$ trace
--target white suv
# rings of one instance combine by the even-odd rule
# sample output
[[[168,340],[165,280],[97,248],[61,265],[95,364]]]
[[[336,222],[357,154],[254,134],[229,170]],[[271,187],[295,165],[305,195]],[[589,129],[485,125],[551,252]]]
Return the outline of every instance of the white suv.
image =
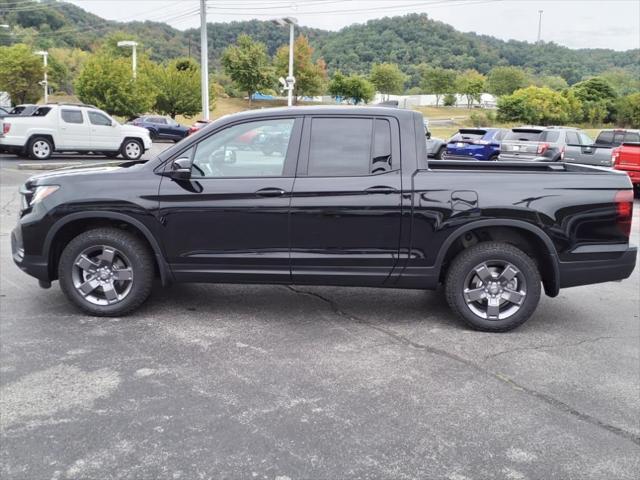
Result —
[[[31,116],[10,116],[0,119],[0,150],[26,156],[38,160],[47,160],[53,152],[89,152],[114,157],[120,154],[126,159],[138,160],[146,150],[150,149],[152,143],[147,129],[130,125],[121,125],[104,112],[92,106],[67,104],[48,104],[40,106]]]

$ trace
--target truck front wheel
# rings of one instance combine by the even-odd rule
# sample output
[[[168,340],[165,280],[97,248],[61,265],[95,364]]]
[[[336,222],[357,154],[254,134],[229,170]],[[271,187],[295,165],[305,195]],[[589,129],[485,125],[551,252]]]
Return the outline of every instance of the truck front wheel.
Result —
[[[88,314],[98,316],[122,316],[139,307],[147,298],[151,291],[154,273],[154,261],[148,248],[139,238],[128,232],[113,228],[99,228],[82,233],[70,241],[62,253],[58,267],[58,273],[61,289],[68,299]]]
[[[140,141],[133,139],[128,139],[123,142],[121,149],[121,153],[124,158],[128,160],[137,160],[141,157],[144,152],[144,149]]]
[[[541,289],[541,278],[534,260],[522,251],[512,245],[499,242],[483,242],[461,252],[453,261],[446,275],[445,290],[447,301],[453,311],[459,315],[466,324],[477,330],[493,332],[503,332],[516,328],[527,320],[534,312],[540,299]]]
[[[36,160],[46,160],[50,158],[53,151],[53,144],[48,138],[44,137],[35,137],[30,140],[27,148],[27,152],[30,158]]]

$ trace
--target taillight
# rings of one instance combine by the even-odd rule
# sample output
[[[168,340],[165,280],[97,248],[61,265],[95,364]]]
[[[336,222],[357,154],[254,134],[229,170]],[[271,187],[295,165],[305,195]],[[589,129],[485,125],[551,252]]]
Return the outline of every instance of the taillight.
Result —
[[[539,143],[537,150],[537,154],[540,155],[544,154],[549,148],[549,144],[547,143],[541,143],[540,145]]]
[[[11,126],[11,124],[9,123],[3,123],[3,134],[5,134],[9,133]]]
[[[612,165],[614,168],[617,164],[619,160],[620,156],[620,149],[619,147],[617,148],[612,149],[611,158]]]
[[[629,237],[631,230],[633,207],[633,190],[620,190],[615,194],[616,214],[617,215],[616,222],[618,227],[625,236]]]

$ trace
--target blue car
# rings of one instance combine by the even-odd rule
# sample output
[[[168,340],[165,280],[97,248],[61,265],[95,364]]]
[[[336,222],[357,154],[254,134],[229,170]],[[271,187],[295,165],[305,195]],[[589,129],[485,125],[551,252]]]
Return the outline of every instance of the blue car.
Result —
[[[168,116],[159,116],[150,115],[139,117],[128,123],[145,128],[150,131],[150,136],[152,140],[161,139],[172,140],[176,142],[187,136],[189,132],[189,128],[180,124]]]
[[[493,161],[497,160],[500,152],[500,145],[502,140],[509,130],[496,128],[470,128],[468,129],[461,129],[447,143],[446,150],[443,155],[443,159],[460,160],[472,160]]]

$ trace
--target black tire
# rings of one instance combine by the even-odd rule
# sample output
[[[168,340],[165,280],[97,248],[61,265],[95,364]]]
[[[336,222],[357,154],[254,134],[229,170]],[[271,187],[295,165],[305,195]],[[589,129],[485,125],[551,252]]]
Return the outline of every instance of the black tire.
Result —
[[[120,153],[125,159],[130,160],[138,160],[142,156],[144,152],[144,148],[142,144],[139,140],[135,139],[125,139],[121,147]],[[132,146],[137,146],[137,149]]]
[[[444,159],[445,155],[446,148],[447,147],[443,146],[441,147],[440,147],[434,158],[437,159],[441,160]]]
[[[46,160],[50,158],[53,152],[53,143],[48,138],[44,137],[37,136],[32,138],[29,142],[27,148],[27,154],[31,159],[36,160]]]
[[[150,138],[153,140],[156,140],[158,137],[158,132],[152,129],[148,129]]]
[[[541,293],[541,278],[534,260],[522,251],[512,245],[499,242],[483,242],[463,251],[453,260],[446,274],[445,289],[446,298],[450,307],[466,324],[475,329],[490,332],[504,332],[514,329],[529,319],[537,307]],[[470,304],[481,310],[481,304],[469,302],[465,299],[465,290],[468,286],[467,281],[470,277],[480,281],[479,277],[475,276],[476,268],[482,264],[489,266],[492,262],[503,263],[515,267],[519,275],[517,282],[525,288],[525,295],[515,312],[501,320],[499,313],[496,319],[486,318],[475,313]],[[503,300],[499,294],[496,301],[503,302],[498,308],[513,309],[517,305]],[[488,298],[477,300],[488,305]],[[491,277],[493,282],[499,279]],[[477,291],[486,288],[481,286]],[[505,316],[510,312],[506,309]]]
[[[99,228],[82,233],[69,242],[62,253],[58,267],[59,280],[62,291],[69,300],[83,311],[94,316],[124,316],[139,307],[148,297],[151,291],[154,277],[154,262],[152,254],[144,243],[136,236],[128,232],[113,228]],[[130,264],[129,268],[132,272],[129,290],[123,298],[106,305],[97,305],[83,296],[74,282],[74,276],[77,271],[76,260],[84,252],[93,248],[101,248],[108,247],[122,253]],[[98,296],[105,291],[103,287],[97,286],[89,294]]]
[[[498,156],[498,154],[494,154],[489,157],[488,161],[498,161],[499,154]]]

